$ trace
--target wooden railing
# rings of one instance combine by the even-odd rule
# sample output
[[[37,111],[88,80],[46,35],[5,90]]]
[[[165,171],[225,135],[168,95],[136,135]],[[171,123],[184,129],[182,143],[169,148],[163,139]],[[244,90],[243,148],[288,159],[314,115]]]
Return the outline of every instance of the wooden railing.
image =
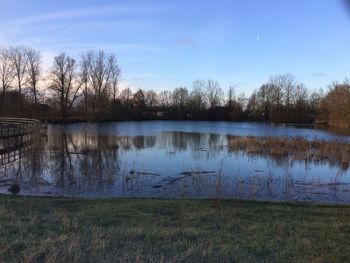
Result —
[[[33,143],[38,142],[40,139],[41,134],[42,124],[39,120],[31,119],[20,118],[0,117],[0,168],[4,168],[6,165],[16,161],[22,158]]]
[[[0,138],[7,138],[20,136],[24,135],[38,132],[41,130],[42,126],[41,122],[38,120],[32,119],[18,118],[4,117],[0,117]]]

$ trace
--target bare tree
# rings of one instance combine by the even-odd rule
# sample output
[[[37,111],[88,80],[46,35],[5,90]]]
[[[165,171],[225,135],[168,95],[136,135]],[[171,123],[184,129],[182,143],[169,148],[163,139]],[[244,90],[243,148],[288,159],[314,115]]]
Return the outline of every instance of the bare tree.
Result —
[[[98,115],[102,113],[106,110],[109,103],[110,97],[112,94],[114,99],[116,98],[120,75],[120,69],[116,57],[112,54],[108,55],[102,50],[97,51],[91,51],[82,56],[83,74],[83,78],[85,85],[88,85],[92,93],[92,112],[94,116]]]
[[[173,103],[175,107],[176,107],[182,111],[186,105],[188,101],[189,96],[188,91],[189,90],[185,87],[178,87],[180,88],[176,88],[173,92],[173,96],[172,94],[173,99]]]
[[[40,79],[41,71],[41,67],[40,69],[41,63],[41,57],[40,52],[32,48],[28,48],[26,51],[26,59],[28,75],[28,79],[27,83],[28,83],[32,94],[34,98],[34,103],[37,104],[38,102],[38,83]]]
[[[249,115],[249,117],[255,119],[257,117],[256,114],[258,110],[257,107],[258,107],[257,98],[257,92],[255,89],[252,94],[249,98],[247,107],[247,111]]]
[[[171,91],[165,90],[163,91],[161,91],[158,96],[158,101],[159,105],[163,108],[163,110],[167,108],[170,108],[172,104],[172,95]]]
[[[275,85],[274,86],[280,90],[283,95],[284,100],[284,104],[287,110],[292,106],[295,99],[298,84],[299,84],[296,79],[292,74],[282,74],[271,77],[270,80],[271,84]]]
[[[80,68],[81,66],[80,76],[82,87],[83,91],[82,91],[84,99],[84,111],[87,116],[88,113],[88,107],[89,87],[90,87],[89,84],[90,84],[89,79],[90,67],[91,61],[91,57],[89,53],[85,54],[84,53],[81,57]]]
[[[241,107],[241,108],[245,110],[247,107],[248,102],[248,98],[246,96],[244,92],[242,92],[238,94],[237,98],[237,102]]]
[[[205,81],[203,80],[197,79],[199,80],[194,81],[192,86],[191,99],[192,102],[195,110],[200,111],[205,109],[206,105],[205,101],[206,97],[205,90]]]
[[[218,81],[210,80],[209,79],[207,83],[206,94],[208,102],[209,108],[213,108],[221,105],[223,94],[222,90]]]
[[[227,93],[227,102],[226,104],[229,108],[233,108],[235,104],[236,100],[236,91],[234,86],[230,86]]]
[[[312,114],[316,115],[321,111],[321,107],[324,96],[323,90],[321,89],[317,92],[318,91],[313,91],[309,96],[308,101],[309,107],[312,113]],[[316,116],[319,117],[321,116]]]
[[[270,120],[274,107],[274,103],[275,89],[273,84],[267,83],[268,84],[263,84],[256,93],[256,101],[259,113],[261,113],[263,117],[264,120]]]
[[[121,73],[121,70],[115,56],[113,55],[112,55],[109,60],[109,66],[111,74],[111,83],[112,89],[113,101],[115,101],[117,97],[118,90]]]
[[[139,112],[139,113],[143,111],[145,106],[145,92],[141,89],[139,89],[133,96],[132,100],[134,108]]]
[[[3,96],[4,96],[11,86],[11,84],[14,78],[14,71],[13,64],[11,58],[9,49],[3,48],[1,49],[0,50],[0,75],[1,87]]]
[[[128,111],[130,106],[132,95],[133,97],[132,92],[130,88],[125,88],[127,89],[122,90],[119,96],[120,99],[122,103],[127,109]]]
[[[155,91],[151,90],[150,90],[145,93],[145,98],[146,106],[150,108],[152,111],[154,107],[157,106],[158,102],[158,97]]]
[[[18,88],[19,96],[19,101],[20,109],[22,109],[22,103],[23,105],[22,98],[22,89],[26,82],[27,64],[27,58],[26,54],[27,52],[27,48],[23,47],[11,47],[10,50],[11,58],[14,69],[14,79],[16,82]]]
[[[293,104],[298,105],[302,104],[306,104],[307,102],[308,96],[308,92],[304,85],[303,84],[299,84],[296,86],[295,93],[293,101]]]
[[[60,110],[62,119],[65,120],[68,116],[73,105],[77,97],[81,84],[77,79],[77,68],[76,61],[72,58],[64,53],[59,54],[61,55],[55,57],[54,60],[53,69],[51,73],[51,79],[52,83],[49,87],[53,93],[54,98],[56,99],[59,105]]]
[[[283,104],[283,98],[284,94],[283,87],[283,83],[281,83],[281,75],[277,75],[275,76],[271,76],[269,81],[266,85],[270,85],[271,91],[273,94],[273,99],[275,105],[276,103],[277,108],[281,107]]]

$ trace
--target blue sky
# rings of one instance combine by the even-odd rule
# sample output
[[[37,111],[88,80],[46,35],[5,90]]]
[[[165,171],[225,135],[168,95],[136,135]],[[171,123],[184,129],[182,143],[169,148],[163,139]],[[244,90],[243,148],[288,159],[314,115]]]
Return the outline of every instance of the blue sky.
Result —
[[[158,91],[183,86],[191,87],[192,81],[198,78],[209,78],[219,80],[224,90],[230,85],[237,85],[237,90],[249,95],[272,75],[280,73],[292,73],[311,90],[327,86],[330,82],[350,77],[350,9],[345,8],[344,1],[340,0],[179,0],[100,1],[94,0],[62,0],[58,1],[38,0],[27,1],[13,0],[0,0],[0,45],[30,45],[42,51],[45,68],[49,68],[53,56],[62,51],[77,57],[84,51],[94,49],[102,49],[116,54],[122,69],[122,85],[134,88],[154,89]]]

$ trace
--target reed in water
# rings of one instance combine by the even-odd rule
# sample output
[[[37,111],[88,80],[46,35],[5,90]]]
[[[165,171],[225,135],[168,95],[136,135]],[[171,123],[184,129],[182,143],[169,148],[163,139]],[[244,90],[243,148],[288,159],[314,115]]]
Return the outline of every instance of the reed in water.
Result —
[[[329,141],[321,139],[308,140],[303,137],[272,137],[236,136],[228,136],[228,150],[235,152],[241,151],[251,155],[259,155],[268,156],[281,159],[286,158],[290,158],[296,161],[301,161],[317,163],[322,163],[327,162],[331,165],[340,165],[342,169],[347,170],[349,166],[350,158],[350,143],[341,140]]]

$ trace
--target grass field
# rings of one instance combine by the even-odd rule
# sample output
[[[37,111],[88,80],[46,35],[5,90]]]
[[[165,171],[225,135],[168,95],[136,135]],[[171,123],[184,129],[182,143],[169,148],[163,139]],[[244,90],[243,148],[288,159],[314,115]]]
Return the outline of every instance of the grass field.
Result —
[[[302,204],[267,203],[240,201],[192,200],[119,199],[111,200],[92,200],[53,198],[36,198],[5,196],[0,196],[0,262],[163,262],[254,262],[258,261],[281,262],[291,261],[316,262],[350,262],[350,207],[325,206]]]

